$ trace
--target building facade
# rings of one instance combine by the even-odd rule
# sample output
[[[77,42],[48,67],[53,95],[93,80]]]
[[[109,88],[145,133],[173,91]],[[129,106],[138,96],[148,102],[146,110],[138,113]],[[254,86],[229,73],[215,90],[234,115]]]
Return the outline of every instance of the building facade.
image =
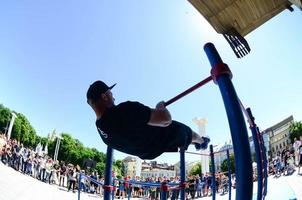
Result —
[[[144,161],[141,165],[141,172],[140,176],[145,179],[146,178],[154,177],[152,178],[160,177],[164,177],[168,178],[175,177],[176,174],[174,170],[174,166],[173,165],[169,165],[166,163],[161,164],[156,162],[157,161],[152,161],[148,163]]]
[[[144,170],[141,171],[141,177],[144,179],[152,177],[154,178],[159,177],[165,177],[169,179],[169,178],[177,176],[176,175],[176,174],[174,170],[171,170],[156,168],[152,169],[148,169]]]
[[[277,152],[281,153],[284,149],[288,147],[290,144],[289,132],[290,126],[294,121],[294,120],[293,116],[291,116],[287,118],[269,128],[268,128],[261,133],[264,135],[268,135],[269,137],[269,148],[268,155],[269,160],[273,159],[277,154]],[[264,141],[265,143],[268,141]]]
[[[122,161],[124,165],[124,169],[125,175],[132,177],[130,178],[135,178],[135,176],[140,176],[141,170],[141,159],[137,157],[127,156],[127,157],[122,160]]]

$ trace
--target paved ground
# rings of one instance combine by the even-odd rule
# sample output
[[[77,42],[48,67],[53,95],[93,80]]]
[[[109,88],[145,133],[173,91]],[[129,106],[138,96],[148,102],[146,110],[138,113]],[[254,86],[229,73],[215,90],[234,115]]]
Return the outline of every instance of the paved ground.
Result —
[[[29,176],[20,173],[4,165],[0,161],[0,200],[66,200],[78,200],[78,193],[67,192],[65,188],[63,188],[53,185],[49,185],[45,183],[39,181]],[[282,176],[278,178],[269,177],[268,194],[266,199],[271,200],[281,200],[285,199],[287,200],[296,198],[298,200],[302,199],[302,176],[297,175],[297,172],[290,176]],[[81,193],[81,200],[91,200],[100,199],[100,197],[95,195],[90,195]],[[221,196],[217,194],[216,199],[219,200],[228,200],[228,195]],[[213,197],[208,197],[206,198],[201,198],[201,200],[209,200]],[[254,187],[254,193],[256,193],[256,187]],[[235,194],[234,189],[231,194]],[[235,195],[233,195],[232,199],[235,199]],[[254,194],[254,200],[257,195]]]

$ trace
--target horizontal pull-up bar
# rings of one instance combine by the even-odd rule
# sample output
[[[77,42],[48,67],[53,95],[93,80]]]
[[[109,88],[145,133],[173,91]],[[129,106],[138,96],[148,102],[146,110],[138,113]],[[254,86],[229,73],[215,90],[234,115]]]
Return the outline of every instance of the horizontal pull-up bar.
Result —
[[[195,152],[186,151],[185,153],[189,154],[200,155],[206,156],[210,156],[210,154],[201,153]]]
[[[212,80],[212,76],[210,76],[205,79],[196,84],[183,92],[171,99],[166,102],[165,101],[165,106],[167,106],[173,103],[183,97],[200,87],[204,85],[210,81]]]
[[[209,154],[204,153],[194,152],[186,151],[185,153],[189,154],[200,155],[207,156],[211,156],[210,152]],[[213,152],[214,155],[219,153],[226,152],[226,154],[229,149],[226,149],[224,150]]]

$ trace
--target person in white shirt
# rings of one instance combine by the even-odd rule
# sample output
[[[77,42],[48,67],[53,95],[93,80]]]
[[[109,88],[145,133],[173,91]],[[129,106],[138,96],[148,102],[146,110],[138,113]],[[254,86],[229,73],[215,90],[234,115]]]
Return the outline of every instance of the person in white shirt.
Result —
[[[296,138],[295,139],[295,140],[293,144],[294,151],[295,161],[295,165],[298,166],[299,164],[300,155],[299,157],[300,154],[299,151],[299,147],[300,147],[302,143],[301,140],[300,140]]]
[[[299,165],[298,171],[298,175],[300,175],[300,168],[302,165],[302,145],[300,145],[299,150],[299,163],[298,167]]]

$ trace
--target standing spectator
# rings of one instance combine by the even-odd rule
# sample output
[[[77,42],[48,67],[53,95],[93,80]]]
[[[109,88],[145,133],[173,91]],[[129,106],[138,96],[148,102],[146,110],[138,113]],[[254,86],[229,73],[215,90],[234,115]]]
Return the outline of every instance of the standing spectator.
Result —
[[[302,145],[301,140],[297,139],[297,137],[296,137],[294,142],[293,145],[294,151],[295,165],[298,166],[299,164],[300,154],[299,149],[301,145]]]
[[[299,150],[299,162],[298,175],[300,175],[300,168],[302,165],[302,145],[300,145]]]
[[[38,178],[39,177],[40,169],[40,162],[39,157],[36,153],[33,160],[34,164],[34,168],[33,173],[34,171],[33,176],[34,178]]]
[[[75,187],[77,172],[76,174],[76,170],[73,166],[72,168],[70,168],[68,175],[69,182],[68,191],[69,192],[71,188],[71,186],[74,193],[75,191]]]
[[[122,181],[118,181],[118,191],[119,189],[118,196],[119,200],[120,198],[123,199],[125,198],[125,190],[124,183]]]
[[[15,170],[19,170],[20,164],[21,155],[20,157],[21,146],[18,143],[17,141],[13,147],[13,167]]]
[[[97,191],[98,184],[96,183],[97,179],[97,173],[96,172],[92,172],[91,176],[89,177],[92,179],[91,183],[90,183],[93,188],[93,193],[96,193]]]
[[[200,178],[197,174],[196,181],[196,185],[197,197],[200,198],[202,197],[202,190],[204,182],[202,180],[202,176],[203,176],[202,174]]]
[[[231,179],[232,187],[234,190],[236,187],[236,179],[235,175],[232,175],[232,181]]]
[[[52,165],[53,164],[51,158],[49,158],[46,163],[45,166],[45,177],[44,181],[49,183],[50,185],[51,181],[51,177]]]
[[[41,181],[45,181],[45,171],[46,159],[46,155],[44,158],[43,156],[40,160],[40,179]]]
[[[161,193],[160,195],[161,192],[159,187],[156,187],[156,199],[160,199],[160,197]],[[157,183],[161,184],[162,182],[162,177],[157,177],[157,179],[156,183]]]
[[[22,162],[21,166],[21,170],[24,174],[26,172],[27,158],[28,152],[27,148],[24,148],[21,155],[21,161],[22,159],[21,164]]]
[[[86,183],[86,179],[87,179],[84,175],[85,175],[85,171],[83,169],[81,172],[83,175],[81,177],[80,182],[80,186],[79,187],[81,192],[83,189],[83,192],[87,192]]]
[[[279,177],[281,174],[282,167],[280,154],[278,151],[277,154],[274,160],[274,163],[276,164],[274,164],[276,168],[275,176],[273,177]]]
[[[212,182],[211,176],[208,175],[210,174],[206,174],[205,179],[204,177],[205,183],[205,191],[204,189],[205,193],[204,191],[204,196],[208,196],[209,195],[209,191],[211,186],[211,182]]]
[[[104,185],[104,177],[100,177],[99,182],[102,184],[100,185]],[[99,187],[100,189],[100,195],[102,196],[104,191],[105,190],[101,187]]]
[[[6,143],[6,138],[4,134],[1,134],[0,137],[0,150],[2,150],[2,149]],[[1,151],[0,154],[1,156]]]
[[[5,165],[9,165],[10,160],[9,156],[10,152],[9,144],[5,144],[2,149],[2,153],[1,160]]]
[[[57,185],[59,184],[58,181],[59,183],[58,179],[59,175],[59,166],[58,161],[53,161],[53,165],[52,167],[50,179],[50,183],[53,183]]]
[[[59,187],[60,186],[64,187],[65,185],[65,180],[67,173],[67,169],[65,165],[65,162],[63,161],[61,161],[60,170]]]
[[[189,184],[189,193],[192,199],[196,198],[195,197],[196,188],[194,187],[196,187],[196,183],[195,176],[189,176],[188,182]]]
[[[179,189],[178,188],[176,189],[172,189],[172,191],[171,200],[175,200],[178,199],[179,193]],[[170,182],[173,183],[179,184],[180,183],[179,178],[180,177],[176,177]]]

